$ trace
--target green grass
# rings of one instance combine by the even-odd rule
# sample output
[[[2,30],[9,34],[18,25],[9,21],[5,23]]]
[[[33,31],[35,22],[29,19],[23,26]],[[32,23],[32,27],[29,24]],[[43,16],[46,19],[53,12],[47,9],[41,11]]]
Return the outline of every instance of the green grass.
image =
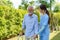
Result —
[[[60,34],[59,32],[56,36],[51,39],[52,40],[60,40]]]

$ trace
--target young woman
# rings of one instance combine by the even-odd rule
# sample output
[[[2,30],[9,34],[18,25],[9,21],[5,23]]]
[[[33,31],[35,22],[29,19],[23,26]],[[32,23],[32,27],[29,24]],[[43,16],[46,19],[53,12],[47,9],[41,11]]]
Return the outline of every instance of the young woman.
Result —
[[[40,24],[39,28],[40,26],[39,32],[40,36],[40,40],[49,40],[49,32],[50,34],[49,25],[49,21],[50,23],[49,18],[49,13],[45,5],[40,5]]]

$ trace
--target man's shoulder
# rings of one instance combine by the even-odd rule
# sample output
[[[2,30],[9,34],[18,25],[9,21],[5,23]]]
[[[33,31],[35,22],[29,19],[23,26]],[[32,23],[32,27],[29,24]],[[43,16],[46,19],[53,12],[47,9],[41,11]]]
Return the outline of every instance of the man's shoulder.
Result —
[[[33,13],[34,17],[38,17],[36,16],[38,15],[34,14]]]
[[[28,16],[28,14],[25,14],[24,17]]]

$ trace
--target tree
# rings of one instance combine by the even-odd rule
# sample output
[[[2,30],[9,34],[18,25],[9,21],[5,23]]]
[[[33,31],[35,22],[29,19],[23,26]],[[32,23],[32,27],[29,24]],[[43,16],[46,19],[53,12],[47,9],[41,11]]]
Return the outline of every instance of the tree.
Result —
[[[12,7],[12,2],[11,2],[8,0],[0,0],[0,5],[4,5],[7,6]]]
[[[22,9],[27,10],[27,7],[31,5],[31,7],[34,3],[34,1],[33,0],[30,2],[23,0],[22,1],[22,2],[20,6],[19,5],[19,9]]]
[[[60,5],[56,5],[54,9],[54,12],[59,12],[60,10]]]
[[[23,9],[26,10],[28,6],[28,5],[27,1],[23,0],[22,1],[22,2],[20,6],[19,5],[19,9]]]
[[[54,4],[54,0],[38,0],[41,4],[45,4],[47,7],[48,8],[50,9],[51,12],[52,4]],[[49,1],[51,2],[48,2]]]

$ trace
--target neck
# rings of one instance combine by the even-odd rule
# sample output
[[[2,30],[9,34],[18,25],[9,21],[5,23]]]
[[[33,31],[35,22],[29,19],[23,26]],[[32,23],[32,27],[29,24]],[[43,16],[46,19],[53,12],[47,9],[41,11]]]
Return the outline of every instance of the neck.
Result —
[[[46,14],[44,11],[43,15]]]
[[[34,14],[29,14],[29,16],[32,16]]]
[[[31,12],[30,11],[29,16],[32,16],[34,14]]]

